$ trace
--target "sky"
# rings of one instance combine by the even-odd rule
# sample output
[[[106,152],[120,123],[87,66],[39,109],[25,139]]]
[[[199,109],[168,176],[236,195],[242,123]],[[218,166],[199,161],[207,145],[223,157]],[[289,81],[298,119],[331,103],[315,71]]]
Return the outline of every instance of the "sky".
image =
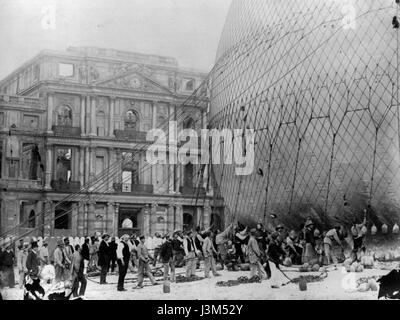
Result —
[[[92,46],[174,57],[181,67],[198,69],[206,72],[212,69],[219,40],[231,0],[0,0],[0,80],[43,49],[63,51],[70,46]]]

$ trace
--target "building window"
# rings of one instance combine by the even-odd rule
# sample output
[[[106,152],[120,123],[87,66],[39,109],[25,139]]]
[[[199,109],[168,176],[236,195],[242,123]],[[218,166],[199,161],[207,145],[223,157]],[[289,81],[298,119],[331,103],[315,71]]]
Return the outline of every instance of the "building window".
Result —
[[[166,124],[166,120],[164,116],[159,116],[157,120],[157,128],[161,128],[165,127]]]
[[[19,161],[17,160],[11,159],[13,160],[9,160],[8,167],[9,168],[8,173],[8,177],[11,178],[17,178],[18,174],[18,167]]]
[[[105,136],[105,116],[104,112],[101,111],[97,113],[96,117],[97,135],[98,136]]]
[[[68,106],[61,106],[58,111],[57,124],[60,126],[67,126],[71,127],[72,125],[72,109]]]
[[[194,168],[192,163],[189,163],[185,165],[184,170],[184,186],[187,187],[193,187],[193,172]]]
[[[55,213],[54,228],[57,229],[70,229],[71,223],[71,217],[72,205],[71,203],[67,203],[65,204],[60,204],[56,205]]]
[[[59,76],[68,77],[70,77],[74,75],[74,66],[73,64],[59,63],[58,66]]]
[[[132,191],[131,190],[131,186],[139,184],[139,162],[135,161],[124,161],[122,167],[122,173],[123,191],[128,192]]]
[[[0,112],[0,126],[5,126],[5,116],[4,112]]]
[[[38,173],[41,160],[41,157],[39,151],[38,145],[33,143],[25,143],[23,144],[22,153],[22,178],[24,179],[37,180],[38,178]]]
[[[29,214],[28,223],[28,228],[35,228],[36,226],[36,220],[35,211],[33,210],[31,210]]]
[[[194,89],[194,79],[189,79],[191,80],[187,80],[185,87],[186,90],[189,91],[193,91]]]
[[[24,115],[23,118],[23,123],[24,129],[31,130],[37,130],[39,126],[39,118],[38,116],[28,115]]]
[[[139,127],[139,119],[138,114],[134,111],[130,110],[126,113],[124,121],[124,126],[125,130],[134,130],[138,131]]]
[[[186,129],[195,129],[195,120],[194,122],[193,118],[189,117],[190,118],[186,119],[183,125],[183,128]]]
[[[66,148],[60,148],[58,149],[57,149],[56,170],[56,179],[59,181],[63,181],[67,182],[70,181],[71,177],[71,165],[72,153],[72,149]]]

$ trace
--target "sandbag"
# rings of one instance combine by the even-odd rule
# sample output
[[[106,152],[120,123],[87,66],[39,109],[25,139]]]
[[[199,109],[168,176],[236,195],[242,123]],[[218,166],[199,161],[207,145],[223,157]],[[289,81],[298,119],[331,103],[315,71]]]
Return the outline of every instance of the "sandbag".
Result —
[[[376,228],[375,223],[371,228],[371,234],[374,235],[377,233],[377,226]]]
[[[364,270],[364,269],[363,265],[359,264],[356,268],[356,272],[363,272]]]
[[[345,266],[346,272],[351,272],[350,266],[351,267],[350,265],[347,265]]]
[[[324,266],[320,267],[318,271],[321,272],[326,272],[327,270],[328,269]]]
[[[375,260],[380,261],[384,261],[385,257],[385,253],[382,251],[379,251],[375,252],[375,257],[374,255]]]
[[[292,266],[292,262],[290,257],[288,257],[284,259],[283,264],[283,265],[287,267],[291,267]]]
[[[355,269],[354,265],[351,265],[350,267],[350,271],[351,273],[355,273],[356,271],[356,267]]]
[[[399,232],[399,227],[397,223],[395,223],[394,227],[393,225],[392,233],[394,234],[398,234]]]
[[[360,292],[365,292],[371,289],[370,288],[370,287],[368,283],[363,283],[359,285],[357,289]]]
[[[313,272],[318,271],[319,271],[320,266],[317,264],[316,264],[312,266],[312,271],[315,271]]]
[[[249,271],[250,269],[250,264],[248,263],[244,263],[240,264],[240,270],[243,271]]]
[[[373,266],[374,260],[373,256],[368,256],[366,255],[361,258],[361,263],[364,268],[372,268]]]
[[[346,266],[350,266],[352,263],[352,259],[351,258],[347,258],[344,262],[345,267]]]
[[[378,283],[373,279],[369,279],[368,282],[369,287],[371,291],[378,291]]]
[[[381,227],[381,230],[383,234],[387,234],[388,232],[388,226],[385,224],[384,223]]]

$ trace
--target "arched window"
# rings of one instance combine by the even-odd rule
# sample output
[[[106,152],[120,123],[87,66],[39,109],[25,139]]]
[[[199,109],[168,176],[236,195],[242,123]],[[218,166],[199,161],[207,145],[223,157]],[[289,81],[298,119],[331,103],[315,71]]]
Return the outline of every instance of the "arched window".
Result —
[[[58,113],[57,124],[61,126],[72,126],[72,109],[68,106],[64,105],[66,106],[61,106],[58,111]]]
[[[194,80],[192,79],[186,82],[186,90],[191,91],[195,90],[194,89]]]
[[[186,119],[183,125],[183,128],[186,129],[195,129],[195,120],[194,122],[193,118],[189,117],[190,118]]]
[[[166,120],[164,116],[159,116],[157,120],[157,128],[161,128],[165,126]]]
[[[105,136],[105,115],[103,111],[99,111],[96,116],[97,135],[98,136]]]
[[[124,127],[125,129],[134,130],[138,131],[139,127],[139,118],[137,112],[136,112],[132,110],[128,110],[125,116],[124,123]]]
[[[33,210],[31,210],[29,215],[28,222],[28,227],[31,228],[35,228],[36,223],[35,218],[35,211]]]

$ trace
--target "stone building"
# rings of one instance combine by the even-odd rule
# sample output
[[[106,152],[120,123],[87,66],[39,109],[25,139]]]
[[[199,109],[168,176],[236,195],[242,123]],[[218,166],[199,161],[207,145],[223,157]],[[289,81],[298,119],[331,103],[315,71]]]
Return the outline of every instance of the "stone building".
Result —
[[[196,180],[196,165],[160,164],[150,166],[145,160],[146,133],[151,128],[161,127],[169,119],[177,120],[180,128],[185,127],[199,130],[206,125],[206,109],[201,106],[183,104],[205,77],[204,73],[180,68],[174,58],[89,47],[77,48],[73,47],[64,52],[44,51],[24,64],[0,82],[0,178],[1,232],[15,235],[82,236],[105,232],[118,235],[125,232],[134,232],[152,236],[155,232],[166,232],[198,225],[206,226],[222,223],[222,200],[214,198],[212,189],[207,181],[207,169],[202,181]]]

